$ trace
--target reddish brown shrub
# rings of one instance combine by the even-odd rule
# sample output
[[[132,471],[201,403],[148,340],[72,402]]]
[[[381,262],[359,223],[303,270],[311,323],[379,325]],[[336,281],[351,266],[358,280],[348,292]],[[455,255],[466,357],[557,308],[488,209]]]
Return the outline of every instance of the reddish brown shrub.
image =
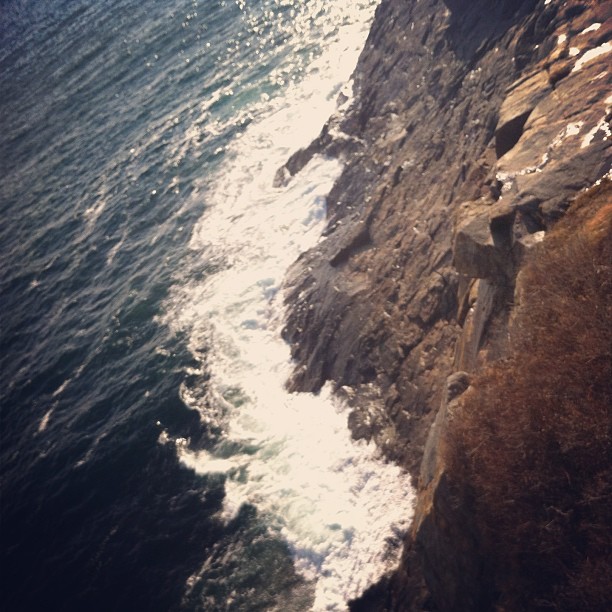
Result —
[[[510,356],[479,375],[464,396],[452,422],[447,441],[446,458],[448,474],[460,501],[474,507],[474,521],[482,532],[486,562],[494,571],[499,610],[534,610],[593,611],[611,609],[612,593],[612,186],[607,182],[579,199],[530,260],[519,279],[522,297],[513,324]]]

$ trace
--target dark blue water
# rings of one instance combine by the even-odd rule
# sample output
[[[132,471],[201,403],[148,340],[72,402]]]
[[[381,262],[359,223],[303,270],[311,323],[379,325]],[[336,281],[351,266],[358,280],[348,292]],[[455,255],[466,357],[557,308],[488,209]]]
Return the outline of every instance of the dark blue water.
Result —
[[[185,440],[193,450],[212,449],[223,435],[224,424],[212,405],[207,419],[207,369],[195,361],[186,334],[164,324],[169,294],[184,284],[214,274],[216,263],[198,258],[188,246],[192,231],[205,212],[211,182],[222,176],[230,145],[263,111],[262,102],[284,95],[288,83],[299,82],[308,64],[325,50],[325,33],[334,32],[326,2],[282,0],[224,1],[220,0],[1,0],[0,7],[0,521],[1,555],[0,608],[4,610],[309,610],[313,601],[313,585],[295,572],[288,544],[267,529],[256,508],[246,503],[230,522],[220,519],[226,475],[198,473],[179,462],[174,446],[160,443],[160,435]],[[204,398],[196,411],[184,402],[181,391],[187,388]]]

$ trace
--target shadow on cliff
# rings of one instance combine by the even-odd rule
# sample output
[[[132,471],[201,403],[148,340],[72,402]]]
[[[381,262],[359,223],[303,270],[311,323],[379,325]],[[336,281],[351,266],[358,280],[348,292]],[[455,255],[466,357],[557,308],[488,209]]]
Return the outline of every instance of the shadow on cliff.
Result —
[[[506,0],[498,2],[492,2],[488,0],[443,0],[450,12],[450,22],[447,39],[456,55],[469,64],[474,64],[486,51],[493,44],[505,34],[512,25],[517,23],[517,18],[526,16],[533,12],[538,0]],[[557,10],[551,6],[550,10],[545,11],[541,20],[540,27],[550,21]]]
[[[474,380],[451,419],[446,450],[447,475],[459,509],[469,508],[473,523],[481,533],[483,565],[493,572],[496,609],[519,611],[525,610],[604,611],[612,599],[612,436],[610,414],[612,400],[612,185],[609,181],[582,196],[537,251],[518,279],[519,299],[512,328],[512,349],[509,358],[497,363]]]

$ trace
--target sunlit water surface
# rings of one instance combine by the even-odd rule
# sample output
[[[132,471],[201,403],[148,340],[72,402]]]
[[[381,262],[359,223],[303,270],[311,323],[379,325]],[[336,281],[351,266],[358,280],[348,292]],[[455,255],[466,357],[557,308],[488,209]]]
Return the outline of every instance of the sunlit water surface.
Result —
[[[3,599],[11,606],[61,602],[69,609],[338,610],[397,562],[401,535],[411,514],[412,493],[406,476],[379,458],[374,447],[350,440],[346,410],[325,388],[318,394],[289,394],[283,386],[291,371],[289,350],[280,338],[283,316],[282,280],[288,266],[319,239],[325,223],[325,197],[341,170],[340,161],[315,157],[286,187],[273,188],[274,174],[292,152],[310,142],[351,89],[350,79],[377,2],[209,1],[141,2],[123,0],[38,3],[14,0],[2,15],[0,68],[4,130],[0,151],[6,171],[1,185],[3,321],[3,512],[6,524],[4,554],[11,571]]]

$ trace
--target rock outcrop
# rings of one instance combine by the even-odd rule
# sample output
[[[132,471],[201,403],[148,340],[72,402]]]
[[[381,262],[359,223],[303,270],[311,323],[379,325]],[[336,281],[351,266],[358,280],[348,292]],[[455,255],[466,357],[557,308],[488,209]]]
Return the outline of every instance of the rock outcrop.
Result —
[[[300,257],[288,274],[286,289],[290,312],[284,332],[298,366],[289,387],[313,392],[331,380],[354,408],[348,421],[355,437],[374,440],[388,457],[409,469],[419,488],[419,501],[402,568],[386,583],[384,601],[367,609],[421,610],[414,560],[419,557],[432,596],[429,605],[440,610],[486,609],[487,593],[482,587],[484,572],[468,509],[458,512],[450,500],[437,450],[454,396],[464,388],[471,372],[505,354],[516,280],[525,256],[563,214],[575,196],[610,172],[611,60],[612,3],[605,1],[507,0],[494,3],[477,0],[382,0],[355,75],[357,99],[344,118],[335,117],[311,147],[294,155],[277,179],[285,182],[317,153],[347,155],[345,170],[328,197],[328,227],[320,244]]]

